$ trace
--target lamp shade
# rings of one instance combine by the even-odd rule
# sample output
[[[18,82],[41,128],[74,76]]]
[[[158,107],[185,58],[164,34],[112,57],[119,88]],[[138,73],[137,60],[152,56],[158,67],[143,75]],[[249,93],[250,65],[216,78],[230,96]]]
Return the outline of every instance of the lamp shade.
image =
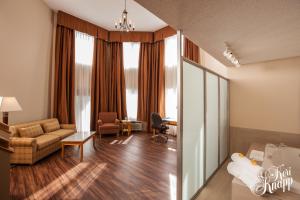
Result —
[[[0,112],[8,112],[17,111],[21,111],[22,109],[20,105],[15,97],[2,97],[2,102],[0,98]]]

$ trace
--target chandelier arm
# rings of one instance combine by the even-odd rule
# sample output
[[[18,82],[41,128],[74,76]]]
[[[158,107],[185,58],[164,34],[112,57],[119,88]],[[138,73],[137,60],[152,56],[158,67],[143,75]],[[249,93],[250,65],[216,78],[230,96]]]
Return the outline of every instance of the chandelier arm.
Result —
[[[119,22],[120,23],[115,23],[115,28],[118,30],[126,31],[129,32],[129,31],[133,31],[135,30],[134,26],[131,21],[131,20],[128,19],[127,4],[127,0],[125,0],[125,8],[123,12],[122,13],[121,18]]]

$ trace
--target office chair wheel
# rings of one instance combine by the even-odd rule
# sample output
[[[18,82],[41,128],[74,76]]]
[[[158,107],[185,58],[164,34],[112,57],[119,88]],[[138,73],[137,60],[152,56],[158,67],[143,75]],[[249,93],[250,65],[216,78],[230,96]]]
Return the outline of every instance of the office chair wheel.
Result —
[[[159,137],[155,137],[155,142],[158,143],[160,142],[160,138]]]
[[[157,143],[166,143],[166,137],[162,135],[156,135],[158,136],[154,137],[154,141]]]
[[[164,143],[167,143],[168,141],[168,136],[165,135],[164,138]]]
[[[163,137],[159,137],[159,143],[164,143],[164,138]]]

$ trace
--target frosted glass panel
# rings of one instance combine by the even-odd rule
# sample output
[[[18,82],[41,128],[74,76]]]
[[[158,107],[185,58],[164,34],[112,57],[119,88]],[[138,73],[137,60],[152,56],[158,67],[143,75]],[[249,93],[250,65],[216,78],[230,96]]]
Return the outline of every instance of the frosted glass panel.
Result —
[[[226,79],[220,78],[220,150],[219,148],[220,154],[220,164],[225,160],[228,154],[228,122],[229,124],[228,115],[228,83]]]
[[[219,120],[218,105],[218,78],[216,75],[206,72],[206,127],[206,180],[210,177],[217,168],[218,166],[218,134]]]
[[[183,144],[182,149],[182,198],[184,200],[190,199],[204,183],[204,114],[204,74],[203,70],[190,64],[186,62],[183,62],[183,104],[183,114],[182,112],[183,120],[183,129],[182,140]]]

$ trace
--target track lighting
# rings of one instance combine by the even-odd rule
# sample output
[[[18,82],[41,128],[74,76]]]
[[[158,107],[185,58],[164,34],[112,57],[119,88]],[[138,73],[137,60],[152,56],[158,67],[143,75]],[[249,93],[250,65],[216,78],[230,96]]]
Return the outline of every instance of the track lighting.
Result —
[[[235,57],[233,53],[229,48],[227,44],[225,42],[225,47],[226,47],[225,51],[223,53],[224,57],[226,58],[233,64],[237,67],[241,67],[240,66],[239,60]]]

